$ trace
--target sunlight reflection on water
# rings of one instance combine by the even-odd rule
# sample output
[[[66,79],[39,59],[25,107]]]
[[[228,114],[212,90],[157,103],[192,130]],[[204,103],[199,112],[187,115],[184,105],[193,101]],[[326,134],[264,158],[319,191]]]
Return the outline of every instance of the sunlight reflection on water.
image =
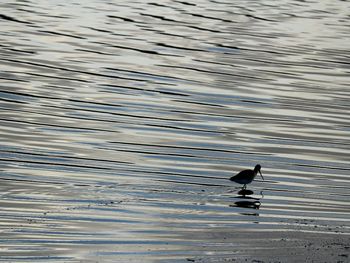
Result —
[[[0,4],[1,38],[0,134],[2,139],[0,153],[1,261],[54,261],[71,262],[93,260],[107,262],[159,262],[241,260],[282,260],[289,256],[296,260],[324,260],[334,253],[332,260],[343,260],[347,252],[349,232],[349,103],[349,49],[345,44],[349,37],[347,13],[350,4],[345,1],[300,2],[296,1],[229,2],[225,1],[164,1],[160,3],[143,1],[99,2],[91,0],[82,3],[34,2],[30,1]],[[254,192],[245,196],[239,195],[240,185],[230,184],[228,178],[242,169],[252,168],[261,162],[265,181],[256,180],[248,187]]]

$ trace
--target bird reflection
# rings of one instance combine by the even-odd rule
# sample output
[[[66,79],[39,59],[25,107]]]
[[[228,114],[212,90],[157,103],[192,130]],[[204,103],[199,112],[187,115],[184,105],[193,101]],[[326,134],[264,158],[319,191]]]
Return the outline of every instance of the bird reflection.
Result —
[[[243,201],[239,201],[235,202],[235,206],[240,207],[256,209],[259,209],[261,204],[261,202],[257,200],[251,201],[252,200],[247,201],[249,200],[241,200]]]
[[[253,194],[255,193],[251,190],[245,189],[241,189],[238,193],[239,195],[244,197],[248,195],[248,196]]]
[[[260,203],[261,198],[256,198],[249,196],[255,193],[251,190],[245,189],[241,189],[238,193],[239,197],[238,195],[236,198],[241,200],[239,200],[230,205],[230,207],[240,207],[254,209],[259,209],[261,205],[261,201]],[[263,197],[263,193],[261,192],[262,197]]]

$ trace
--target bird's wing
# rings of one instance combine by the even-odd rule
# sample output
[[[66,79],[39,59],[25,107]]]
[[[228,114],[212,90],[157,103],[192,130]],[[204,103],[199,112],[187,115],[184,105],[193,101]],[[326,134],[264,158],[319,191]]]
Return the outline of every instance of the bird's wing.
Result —
[[[234,179],[238,180],[243,179],[245,178],[247,173],[248,173],[249,170],[245,170],[240,172],[239,173],[234,176],[233,176],[230,178],[231,180]]]

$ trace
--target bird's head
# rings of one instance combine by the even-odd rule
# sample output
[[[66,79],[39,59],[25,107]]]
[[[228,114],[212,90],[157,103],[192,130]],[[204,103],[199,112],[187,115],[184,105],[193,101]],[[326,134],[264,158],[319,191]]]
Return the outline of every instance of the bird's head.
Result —
[[[259,172],[263,180],[264,180],[264,177],[262,176],[261,169],[261,165],[259,164],[257,164],[254,169],[254,173],[258,174],[257,173]]]

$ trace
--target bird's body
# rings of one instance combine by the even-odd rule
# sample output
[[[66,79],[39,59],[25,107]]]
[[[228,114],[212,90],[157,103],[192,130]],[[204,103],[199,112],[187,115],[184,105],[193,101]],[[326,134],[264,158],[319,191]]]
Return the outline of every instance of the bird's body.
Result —
[[[231,181],[245,185],[241,188],[243,189],[246,189],[246,185],[252,182],[256,176],[258,172],[259,172],[264,181],[264,179],[261,173],[261,167],[258,163],[253,170],[249,169],[248,170],[244,170],[240,172],[236,175],[231,177],[230,180]]]

